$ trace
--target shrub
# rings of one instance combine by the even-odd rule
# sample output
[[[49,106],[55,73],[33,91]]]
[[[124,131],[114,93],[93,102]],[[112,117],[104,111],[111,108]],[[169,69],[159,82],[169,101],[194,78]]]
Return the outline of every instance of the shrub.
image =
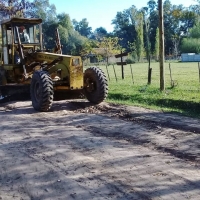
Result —
[[[128,64],[134,64],[135,63],[134,59],[128,58],[126,60],[127,65]]]
[[[181,45],[181,52],[186,53],[194,53],[199,54],[200,52],[200,40],[195,38],[184,38]]]

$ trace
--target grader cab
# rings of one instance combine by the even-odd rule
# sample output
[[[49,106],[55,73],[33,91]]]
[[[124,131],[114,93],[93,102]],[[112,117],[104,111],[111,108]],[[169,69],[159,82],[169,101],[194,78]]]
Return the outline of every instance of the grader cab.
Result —
[[[55,91],[61,91],[65,93],[72,91],[81,91],[89,101],[95,104],[102,102],[107,97],[108,91],[108,86],[106,77],[104,73],[100,68],[94,67],[87,68],[84,72],[81,57],[69,55],[63,55],[58,30],[55,30],[55,48],[52,50],[46,50],[43,44],[42,25],[41,27],[42,19],[34,19],[16,18],[17,17],[1,21],[1,29],[0,34],[2,37],[0,52],[1,50],[0,59],[0,96],[5,96],[18,91],[16,88],[29,88],[32,104],[35,110],[40,111],[48,111],[52,105]]]

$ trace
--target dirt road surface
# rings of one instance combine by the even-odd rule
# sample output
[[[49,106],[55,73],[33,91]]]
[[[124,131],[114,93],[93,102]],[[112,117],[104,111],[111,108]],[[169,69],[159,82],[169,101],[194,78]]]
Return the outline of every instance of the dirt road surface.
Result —
[[[124,106],[118,106],[106,103],[94,106],[82,100],[65,101],[67,100],[54,102],[51,112],[41,113],[34,111],[30,101],[14,101],[0,104],[0,200],[103,200],[107,199],[118,200],[170,200],[185,199],[200,200],[200,120],[180,116],[136,107]]]

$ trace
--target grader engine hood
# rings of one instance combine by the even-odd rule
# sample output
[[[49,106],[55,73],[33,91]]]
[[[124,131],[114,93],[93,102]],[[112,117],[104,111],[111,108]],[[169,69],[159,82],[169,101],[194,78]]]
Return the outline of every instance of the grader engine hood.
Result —
[[[47,70],[50,75],[58,71],[60,72],[60,76],[61,80],[69,80],[69,89],[73,90],[78,89],[83,89],[83,67],[81,59],[79,56],[71,56],[67,55],[50,53],[42,52],[37,52],[35,55],[35,61],[42,63],[46,63],[48,67],[48,70]]]

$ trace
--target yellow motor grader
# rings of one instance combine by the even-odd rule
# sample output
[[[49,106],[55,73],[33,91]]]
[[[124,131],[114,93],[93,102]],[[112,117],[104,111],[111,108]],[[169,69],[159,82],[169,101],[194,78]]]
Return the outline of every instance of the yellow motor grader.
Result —
[[[18,91],[18,88],[29,88],[32,104],[35,110],[40,111],[48,111],[52,105],[55,91],[62,91],[65,93],[72,91],[79,91],[84,94],[87,99],[91,102],[97,104],[103,101],[107,97],[108,91],[108,86],[106,77],[104,73],[100,68],[94,67],[89,67],[84,72],[81,57],[69,55],[63,55],[60,40],[58,29],[55,30],[55,48],[51,51],[45,49],[43,45],[42,25],[42,20],[31,18],[30,19],[14,17],[6,20],[1,21],[1,29],[0,33],[2,37],[1,45],[0,66],[0,96],[5,96]]]

